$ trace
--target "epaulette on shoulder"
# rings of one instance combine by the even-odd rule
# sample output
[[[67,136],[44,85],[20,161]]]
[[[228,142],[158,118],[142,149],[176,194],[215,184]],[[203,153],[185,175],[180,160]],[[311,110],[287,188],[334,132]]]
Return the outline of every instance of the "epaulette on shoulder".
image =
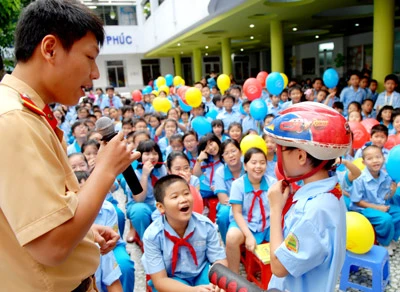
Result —
[[[36,105],[31,99],[21,94],[20,95],[20,100],[23,106],[30,110],[31,111],[37,114],[42,116],[46,116],[44,112],[38,107]]]

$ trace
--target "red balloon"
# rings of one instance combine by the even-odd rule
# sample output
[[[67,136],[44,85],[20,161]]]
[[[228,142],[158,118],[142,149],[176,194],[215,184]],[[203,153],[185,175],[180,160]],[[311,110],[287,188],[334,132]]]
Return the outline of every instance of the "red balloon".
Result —
[[[397,135],[389,135],[389,136],[386,143],[385,142],[384,148],[386,148],[390,150],[391,149],[395,146],[399,144],[400,144],[400,134],[395,134]]]
[[[268,75],[268,73],[264,71],[260,71],[262,72],[259,72],[256,78],[260,83],[263,88],[265,88],[266,84],[266,79]]]
[[[199,192],[194,186],[190,185],[190,191],[193,197],[193,211],[198,213],[201,214],[202,214],[203,210],[203,200]]]
[[[353,149],[357,149],[361,148],[364,144],[370,141],[370,135],[364,126],[359,122],[349,122],[349,125],[351,130],[353,134],[353,141],[352,145]]]
[[[142,101],[142,94],[140,90],[134,90],[132,94],[132,98],[135,102],[139,102]]]
[[[186,105],[187,103],[185,97],[185,96],[186,91],[191,87],[187,86],[181,86],[177,91],[179,98],[180,96],[182,100]]]
[[[373,118],[366,118],[368,119],[363,119],[361,122],[361,123],[365,128],[370,135],[371,131],[372,127],[380,123],[375,119]]]
[[[262,87],[260,83],[257,79],[253,78],[248,78],[245,82],[243,86],[243,90],[248,100],[252,101],[260,97],[262,93]]]

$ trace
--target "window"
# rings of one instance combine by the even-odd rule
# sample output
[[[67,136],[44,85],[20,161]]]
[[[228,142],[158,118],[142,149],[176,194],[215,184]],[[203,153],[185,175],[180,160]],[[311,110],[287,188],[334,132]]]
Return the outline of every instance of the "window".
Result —
[[[93,6],[97,8],[92,10],[102,19],[105,25],[137,25],[136,10],[136,6]]]
[[[323,43],[319,44],[319,75],[322,76],[326,69],[327,69],[333,66],[333,55],[334,45],[333,41],[328,43]]]
[[[217,74],[221,72],[220,65],[220,57],[218,56],[212,56],[208,57],[204,57],[203,60],[203,72],[207,75],[213,72],[217,73]]]
[[[233,60],[234,66],[234,72],[235,80],[240,83],[245,81],[250,75],[250,60],[249,56],[245,55],[235,55]]]
[[[143,84],[146,85],[152,80],[153,80],[161,75],[160,72],[160,68],[159,59],[146,59],[141,61],[142,68]]]
[[[125,87],[126,82],[125,81],[125,68],[123,62],[124,61],[107,61],[107,66],[108,84],[109,86],[118,87]]]

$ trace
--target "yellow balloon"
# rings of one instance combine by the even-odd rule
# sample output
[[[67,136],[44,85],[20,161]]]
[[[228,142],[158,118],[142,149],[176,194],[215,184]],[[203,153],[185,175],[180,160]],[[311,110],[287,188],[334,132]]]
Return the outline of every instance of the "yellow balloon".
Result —
[[[159,94],[157,90],[154,90],[150,93],[156,96],[156,98]]]
[[[224,94],[226,90],[230,87],[231,83],[231,81],[228,75],[224,74],[222,74],[218,76],[217,81],[218,88],[220,89],[222,94]]]
[[[169,87],[166,85],[162,85],[158,88],[158,92],[164,91],[166,94],[167,95],[169,95]]]
[[[201,91],[198,88],[192,87],[188,89],[185,94],[186,103],[191,106],[193,107],[197,107],[201,105],[202,101],[202,95]]]
[[[242,151],[243,155],[251,148],[257,148],[261,150],[267,155],[267,147],[265,142],[263,138],[262,140],[262,137],[258,135],[251,134],[246,136],[241,140],[240,147]]]
[[[156,83],[156,84],[158,88],[161,87],[161,86],[166,84],[166,79],[163,77],[161,76],[157,78]]]
[[[352,163],[358,167],[361,171],[363,171],[365,167],[365,163],[364,165],[362,157],[355,159]]]
[[[280,74],[282,77],[284,81],[284,87],[285,89],[288,84],[288,78],[285,73],[280,73]]]
[[[363,254],[368,252],[372,247],[374,243],[375,239],[374,229],[369,221],[366,217],[361,214],[357,212],[346,212],[346,231],[347,239],[346,246],[347,250],[357,254]]]
[[[181,86],[185,85],[185,83],[184,79],[180,76],[175,76],[173,80],[173,84],[175,87],[181,85]]]
[[[155,97],[152,104],[154,109],[154,110],[158,112],[167,113],[168,111],[172,106],[170,102],[167,98],[163,97]]]

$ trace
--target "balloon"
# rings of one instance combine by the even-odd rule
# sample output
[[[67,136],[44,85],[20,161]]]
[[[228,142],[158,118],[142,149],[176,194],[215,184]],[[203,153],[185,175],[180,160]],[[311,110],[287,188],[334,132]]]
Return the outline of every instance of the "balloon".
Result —
[[[180,108],[182,109],[182,111],[186,112],[190,112],[192,109],[192,107],[183,102],[182,99],[179,98],[178,100]]]
[[[387,158],[386,164],[386,168],[387,172],[392,179],[393,180],[399,183],[400,179],[400,172],[398,168],[400,164],[400,145],[397,145],[391,149]]]
[[[358,167],[356,168],[359,168],[362,172],[365,168],[365,164],[363,162],[363,158],[361,157],[356,159],[352,162],[352,163]]]
[[[199,192],[194,186],[190,185],[189,184],[191,195],[192,193],[193,199],[193,211],[199,214],[202,214],[203,210],[203,200]]]
[[[283,91],[284,85],[284,81],[282,76],[277,72],[273,72],[269,74],[266,80],[266,85],[268,90],[270,94],[274,95],[278,95]]]
[[[257,148],[261,150],[267,155],[267,147],[265,142],[261,136],[255,135],[247,135],[241,140],[240,147],[243,154],[243,155],[251,148]]]
[[[368,252],[372,247],[374,243],[375,239],[374,229],[369,221],[366,217],[361,214],[357,212],[346,212],[346,233],[347,239],[346,246],[347,250],[357,254],[363,254]]]
[[[167,98],[163,97],[156,97],[153,101],[152,105],[153,105],[154,110],[158,112],[167,113],[168,111],[172,106],[170,102]]]
[[[191,87],[188,86],[182,86],[178,88],[177,93],[179,97],[181,97],[182,100],[186,103],[185,95],[186,91]]]
[[[284,83],[283,87],[286,88],[286,87],[288,83],[288,78],[285,73],[280,73],[281,77],[282,76]]]
[[[173,79],[173,84],[175,87],[180,85],[184,86],[182,85],[185,85],[185,82],[181,76],[175,76]]]
[[[153,83],[153,88],[158,91],[158,89],[157,80],[154,80]]]
[[[139,102],[142,101],[142,94],[140,90],[134,90],[132,93],[132,98],[135,102]]]
[[[168,86],[166,85],[161,85],[158,90],[158,92],[164,91],[166,94],[167,95],[169,95],[169,91],[170,91]]]
[[[387,141],[384,145],[384,148],[391,150],[393,147],[399,144],[400,144],[400,134],[395,134],[397,135],[389,135]]]
[[[268,73],[264,71],[262,71],[258,73],[256,78],[260,83],[263,89],[266,85],[266,79],[268,75]]]
[[[143,94],[150,94],[152,91],[153,90],[151,86],[149,85],[147,85],[142,91]]]
[[[352,146],[354,149],[358,149],[362,147],[366,143],[370,140],[370,136],[369,134],[363,125],[359,122],[350,122],[348,123],[350,127],[350,128],[353,133],[353,137]]]
[[[216,85],[216,82],[214,78],[212,77],[211,77],[207,79],[207,82],[210,89]]]
[[[187,104],[193,107],[197,107],[201,105],[202,101],[202,95],[201,91],[198,88],[192,87],[188,89],[187,90],[185,94],[185,99]]]
[[[224,74],[222,74],[218,76],[217,81],[218,88],[220,89],[222,94],[224,94],[226,90],[230,87],[231,83],[231,81],[228,75]]]
[[[380,123],[375,119],[371,118],[366,118],[368,119],[363,119],[361,122],[361,123],[365,128],[370,135],[371,131],[372,127]]]
[[[196,116],[192,121],[192,128],[200,135],[204,135],[212,132],[212,127],[210,122],[203,116]]]
[[[162,76],[161,76],[157,78],[155,83],[157,87],[159,87],[166,84],[166,79]]]
[[[166,85],[169,87],[173,85],[173,78],[174,78],[172,74],[167,74],[166,76],[165,74]]]
[[[250,104],[250,114],[255,120],[262,121],[266,117],[268,110],[267,106],[264,100],[260,99],[253,100]]]
[[[252,101],[260,97],[262,93],[262,87],[259,81],[255,78],[248,78],[245,82],[243,86],[243,90],[248,100]]]
[[[160,93],[156,90],[154,90],[150,93],[157,97],[159,94]]]
[[[249,115],[245,112],[245,111],[243,107],[243,105],[241,102],[239,109],[241,114],[245,116]]]
[[[323,81],[326,87],[331,88],[332,88],[336,87],[339,81],[339,76],[336,70],[332,68],[330,68],[326,70],[323,75]]]
[[[218,111],[215,109],[213,108],[209,110],[205,115],[205,117],[209,118],[213,120],[215,120],[218,114]]]

